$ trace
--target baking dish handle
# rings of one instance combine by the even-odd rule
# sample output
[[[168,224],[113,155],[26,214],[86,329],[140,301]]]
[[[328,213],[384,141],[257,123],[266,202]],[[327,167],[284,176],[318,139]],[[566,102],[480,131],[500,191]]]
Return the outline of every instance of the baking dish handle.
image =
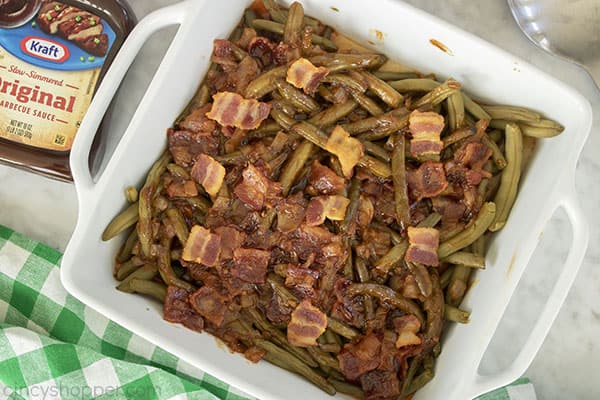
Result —
[[[106,112],[108,107],[128,70],[142,47],[154,33],[166,27],[182,23],[193,0],[189,0],[157,10],[149,14],[136,25],[117,54],[101,83],[79,128],[71,150],[70,163],[73,178],[78,192],[91,190],[94,185],[94,181],[91,175],[88,164],[89,153],[97,130]]]
[[[470,399],[512,382],[520,377],[528,368],[544,341],[573,283],[586,252],[589,240],[589,228],[584,214],[576,197],[576,193],[571,175],[568,183],[562,186],[568,188],[557,204],[554,211],[559,208],[564,208],[571,225],[573,234],[571,246],[561,272],[539,317],[520,351],[512,363],[504,370],[499,373],[491,375],[484,375],[476,374],[475,378],[467,388],[464,398]]]

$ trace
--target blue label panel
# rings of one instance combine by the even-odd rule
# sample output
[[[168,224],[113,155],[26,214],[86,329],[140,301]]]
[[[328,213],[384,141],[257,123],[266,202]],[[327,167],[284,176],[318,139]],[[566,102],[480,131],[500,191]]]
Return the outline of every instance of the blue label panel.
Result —
[[[80,48],[71,41],[62,38],[57,35],[51,35],[44,33],[35,23],[34,25],[31,21],[19,27],[10,29],[4,29],[0,28],[0,46],[16,57],[32,65],[49,69],[67,71],[85,70],[102,67],[106,57],[101,57],[95,56]],[[55,57],[55,60],[49,60],[24,51],[22,47],[33,47],[38,52],[44,54],[55,55],[59,51],[63,53],[63,57]],[[102,33],[108,35],[108,53],[116,37],[115,33],[106,21],[102,21],[103,29]],[[54,43],[58,44],[53,46]]]

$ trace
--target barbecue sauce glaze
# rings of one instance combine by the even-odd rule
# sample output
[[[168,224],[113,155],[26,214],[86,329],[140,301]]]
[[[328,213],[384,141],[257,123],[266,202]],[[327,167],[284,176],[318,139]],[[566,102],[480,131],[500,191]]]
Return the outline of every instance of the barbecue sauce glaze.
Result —
[[[69,165],[70,149],[78,128],[96,89],[118,50],[135,23],[133,12],[123,0],[0,0],[0,162],[61,180],[70,181],[72,177]],[[102,146],[102,125],[92,147],[91,161]]]

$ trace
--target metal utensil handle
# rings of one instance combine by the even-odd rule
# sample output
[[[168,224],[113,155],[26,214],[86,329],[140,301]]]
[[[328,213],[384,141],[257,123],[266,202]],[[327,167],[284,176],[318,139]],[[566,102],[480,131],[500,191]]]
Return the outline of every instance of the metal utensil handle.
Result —
[[[168,26],[181,24],[185,20],[186,12],[190,7],[193,0],[190,0],[157,10],[149,14],[139,22],[130,34],[114,59],[112,64],[99,87],[80,126],[71,151],[70,162],[74,182],[78,192],[89,192],[95,185],[88,166],[88,157],[95,134],[117,90],[129,68],[142,47],[154,33]]]

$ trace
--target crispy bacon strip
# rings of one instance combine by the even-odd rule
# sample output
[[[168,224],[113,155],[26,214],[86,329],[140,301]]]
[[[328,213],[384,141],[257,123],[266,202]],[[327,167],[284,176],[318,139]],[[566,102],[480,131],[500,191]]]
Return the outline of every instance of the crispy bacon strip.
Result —
[[[454,155],[455,161],[475,171],[481,170],[492,155],[492,151],[484,143],[474,141],[466,143],[459,148]]]
[[[282,189],[280,184],[269,179],[257,168],[251,164],[242,172],[243,181],[234,188],[234,192],[237,197],[250,208],[256,211],[260,211],[263,207],[266,201],[279,195]]]
[[[186,180],[184,181],[175,181],[168,185],[166,189],[168,194],[169,198],[178,197],[195,197],[199,194],[195,182],[191,180]]]
[[[218,92],[213,97],[213,102],[211,110],[205,116],[216,121],[223,126],[233,126],[245,130],[249,130],[258,128],[262,121],[268,117],[271,109],[271,104],[260,102],[254,99],[244,99],[241,95],[231,92]]]
[[[407,232],[408,234],[409,246],[405,255],[405,261],[419,263],[430,266],[438,266],[439,264],[438,256],[439,236],[439,232],[437,229],[431,228],[409,227]]]
[[[329,196],[319,196],[311,198],[306,211],[306,223],[310,226],[316,226],[321,225],[327,217],[331,220],[340,221],[344,219],[347,207],[351,201],[345,197],[338,195],[331,195]]]
[[[448,182],[446,178],[443,164],[430,161],[426,161],[416,170],[409,171],[408,176],[408,184],[411,197],[418,201],[424,198],[429,198],[437,196],[445,190],[448,185]]]
[[[347,178],[351,178],[353,169],[358,163],[364,154],[364,147],[360,141],[350,136],[348,132],[338,125],[333,130],[325,145],[325,149],[331,153],[337,156],[340,162],[343,174]]]
[[[415,109],[409,116],[409,128],[413,138],[410,143],[410,151],[413,156],[439,155],[443,147],[443,143],[440,139],[440,135],[444,127],[444,117],[438,113],[432,112],[421,112]]]
[[[310,94],[315,92],[323,78],[328,75],[329,71],[326,67],[315,67],[310,61],[304,58],[300,58],[290,65],[287,72],[286,81],[298,88],[303,89],[305,93]]]
[[[327,316],[318,308],[313,306],[309,300],[305,299],[295,308],[291,315],[291,319],[287,326],[287,336],[288,340],[293,346],[304,347],[317,346],[316,340],[325,330],[327,326]]]
[[[313,191],[318,194],[328,195],[341,193],[345,188],[345,179],[337,174],[331,169],[323,165],[316,160],[315,160],[311,166],[310,172],[308,178],[308,183]]]
[[[379,366],[381,359],[381,341],[374,333],[369,333],[363,337],[360,341],[346,344],[337,357],[344,376],[349,380],[355,380],[365,373],[369,371],[373,370]]]
[[[395,344],[397,348],[412,345],[418,345],[422,343],[422,340],[418,333],[421,327],[421,323],[417,317],[411,314],[406,314],[393,320],[394,327],[397,333],[398,333],[398,337]]]
[[[239,248],[239,249],[234,250],[233,255],[234,265],[231,270],[232,275],[244,281],[252,283],[264,283],[266,279],[267,270],[270,259],[271,253],[268,251],[256,249]]]
[[[246,237],[246,234],[232,227],[228,226],[220,226],[215,229],[215,233],[219,235],[221,239],[221,247],[220,260],[228,260],[233,258],[234,251],[242,246]]]
[[[193,262],[209,266],[214,266],[217,264],[221,250],[221,237],[217,234],[213,234],[207,229],[198,225],[192,226],[192,228],[183,250],[181,258],[185,261]]]
[[[191,294],[189,299],[190,303],[194,310],[208,321],[219,327],[223,322],[227,309],[227,303],[226,298],[222,295],[214,288],[210,286],[204,286],[192,294]]]
[[[191,175],[194,180],[203,186],[203,187],[210,196],[214,198],[218,193],[223,183],[226,172],[226,170],[220,163],[210,156],[201,153],[198,157],[191,170]]]

